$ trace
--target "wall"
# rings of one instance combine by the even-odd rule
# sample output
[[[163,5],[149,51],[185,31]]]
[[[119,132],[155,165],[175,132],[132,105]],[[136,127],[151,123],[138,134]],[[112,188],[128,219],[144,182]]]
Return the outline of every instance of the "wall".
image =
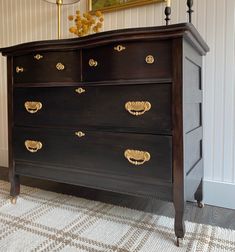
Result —
[[[218,205],[226,207],[235,208],[235,202],[231,200],[235,194],[235,98],[235,73],[234,69],[235,63],[235,48],[234,44],[235,28],[235,19],[234,15],[235,5],[235,0],[195,0],[193,22],[194,24],[210,46],[211,51],[204,60],[204,127],[205,183],[205,202],[211,204]],[[28,41],[48,39],[52,39],[56,38],[56,10],[55,6],[41,0],[0,0],[0,47],[8,46]],[[105,21],[104,30],[118,29],[132,27],[160,25],[164,23],[164,4],[162,3],[105,14]],[[6,63],[4,58],[0,56],[0,165],[7,166],[7,137],[6,82]],[[68,33],[69,23],[67,20],[68,15],[75,12],[76,9],[86,10],[87,5],[85,0],[81,0],[79,4],[64,7],[62,15],[63,38],[74,37]],[[183,22],[187,20],[186,9],[186,0],[172,0],[172,23]]]

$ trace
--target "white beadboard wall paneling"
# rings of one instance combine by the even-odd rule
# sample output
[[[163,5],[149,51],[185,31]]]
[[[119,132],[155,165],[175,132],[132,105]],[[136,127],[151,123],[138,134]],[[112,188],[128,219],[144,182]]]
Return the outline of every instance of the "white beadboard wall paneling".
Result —
[[[235,132],[234,128],[235,110],[235,84],[234,86],[235,80],[234,68],[235,66],[235,57],[231,57],[230,55],[235,55],[235,50],[234,46],[235,40],[235,35],[234,31],[235,23],[235,19],[234,9],[230,7],[235,5],[233,0],[227,0],[227,4],[225,7],[225,15],[224,30],[225,34],[224,39],[225,48],[224,51],[224,69],[221,70],[224,72],[224,77],[223,81],[224,85],[224,98],[223,111],[222,113],[224,125],[223,146],[223,160],[222,167],[224,167],[223,172],[223,182],[235,183],[235,179],[234,175],[235,171],[234,158]]]
[[[213,180],[219,181],[223,176],[223,171],[222,167],[223,161],[223,151],[224,153],[223,142],[224,124],[223,117],[224,93],[224,87],[226,86],[220,83],[224,83],[224,65],[225,45],[225,3],[226,0],[216,0],[216,6],[217,4],[216,13],[216,17],[220,16],[220,18],[216,18],[215,23],[216,21],[215,41],[216,45],[215,49],[216,61],[220,61],[221,64],[216,64],[215,69],[214,96],[218,99],[214,103],[214,126],[216,123],[216,127],[214,127],[213,137],[215,141],[213,146],[214,150],[213,151],[214,155],[213,162]]]
[[[204,61],[205,65],[206,72],[204,73],[205,81],[203,85],[204,89],[203,96],[204,103],[203,109],[203,113],[204,133],[203,131],[204,141],[203,145],[204,149],[204,168],[205,166],[204,173],[206,178],[212,180],[213,172],[213,163],[214,165],[213,159],[214,157],[213,152],[214,140],[213,136],[214,136],[213,132],[216,125],[214,125],[214,94],[215,72],[215,32],[216,28],[215,23],[216,18],[215,13],[216,6],[214,0],[207,0],[207,5],[203,7],[206,8],[206,34],[205,39],[210,47],[210,51],[207,55]]]
[[[228,207],[228,204],[212,196],[214,193],[212,188],[230,188],[234,195],[235,175],[235,74],[234,68],[235,64],[235,0],[198,0],[194,2],[193,23],[207,42],[210,47],[210,51],[204,59],[203,86],[204,90],[203,97],[204,103],[203,112],[204,134],[204,147],[205,187],[206,201],[213,204]],[[10,46],[16,44],[37,40],[57,39],[57,10],[56,5],[48,3],[42,0],[0,0],[0,47]],[[165,17],[164,13],[165,3],[157,3],[113,12],[109,13],[105,13],[104,31],[124,28],[163,25],[165,24]],[[6,59],[0,56],[0,165],[7,166],[7,110]],[[73,5],[62,6],[62,38],[71,38],[76,37],[68,32],[69,27],[74,23],[68,21],[68,15],[75,14],[75,10],[87,11],[87,0],[81,0],[80,2]],[[186,0],[173,0],[172,7],[171,24],[188,21]],[[220,192],[226,197],[225,189]]]

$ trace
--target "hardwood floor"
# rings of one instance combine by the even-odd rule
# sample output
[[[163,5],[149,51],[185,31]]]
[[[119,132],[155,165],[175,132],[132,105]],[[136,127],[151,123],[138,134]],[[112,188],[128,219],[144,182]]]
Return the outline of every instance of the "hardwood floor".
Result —
[[[143,210],[149,212],[170,217],[174,217],[174,211],[173,204],[168,202],[164,202],[159,200],[151,200],[135,197],[115,193],[92,189],[60,183],[30,178],[22,177],[21,182],[22,184],[60,193],[69,194],[76,196],[99,201],[112,204],[135,209],[139,210]],[[195,203],[188,202],[186,208],[185,215],[185,219],[192,222],[200,223],[218,226],[225,228],[235,229],[235,222],[231,220],[235,220],[235,210],[228,209],[211,206],[207,205],[202,209],[198,208]],[[0,180],[8,180],[8,169],[6,168],[0,167]]]

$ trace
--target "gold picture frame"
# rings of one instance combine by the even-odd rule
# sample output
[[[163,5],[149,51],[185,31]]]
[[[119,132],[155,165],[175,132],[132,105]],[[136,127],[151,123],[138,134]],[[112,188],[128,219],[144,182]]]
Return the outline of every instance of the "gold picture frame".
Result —
[[[109,6],[105,6],[105,4],[108,4],[109,0],[87,0],[88,2],[88,10],[91,12],[97,11],[98,10],[102,12],[109,12],[127,8],[134,7],[135,7],[148,4],[155,3],[165,2],[167,0],[116,0],[116,2],[115,4],[115,0],[113,1],[114,3]]]

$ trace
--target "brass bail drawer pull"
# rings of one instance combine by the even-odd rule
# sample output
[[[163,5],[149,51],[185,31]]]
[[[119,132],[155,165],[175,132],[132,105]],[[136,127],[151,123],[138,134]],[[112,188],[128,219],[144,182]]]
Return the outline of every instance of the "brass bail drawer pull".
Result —
[[[143,165],[143,164],[151,159],[151,156],[149,152],[136,150],[127,149],[124,153],[125,158],[132,164],[135,165]]]
[[[25,142],[25,146],[28,151],[32,153],[36,153],[38,150],[42,149],[43,146],[41,142],[40,141],[26,140]]]
[[[90,59],[89,62],[89,66],[92,67],[96,67],[98,64],[98,62],[93,59]]]
[[[86,134],[81,131],[77,131],[79,132],[75,132],[75,135],[80,138],[86,136],[84,135]]]
[[[24,105],[26,110],[28,110],[26,111],[32,114],[36,113],[40,110],[42,109],[42,104],[41,102],[31,101],[26,101]]]
[[[114,47],[114,50],[118,51],[119,52],[120,52],[126,49],[127,48],[121,45],[118,45]]]
[[[128,101],[125,105],[125,109],[131,114],[137,116],[143,115],[143,114],[151,109],[151,103],[147,101]]]
[[[86,92],[86,90],[80,87],[81,88],[77,88],[76,91],[75,89],[76,93],[81,94]]]
[[[17,66],[16,69],[16,73],[22,73],[24,70],[24,68],[22,67]]]
[[[63,64],[59,62],[59,63],[56,64],[56,67],[58,71],[62,71],[66,68],[65,67]]]

